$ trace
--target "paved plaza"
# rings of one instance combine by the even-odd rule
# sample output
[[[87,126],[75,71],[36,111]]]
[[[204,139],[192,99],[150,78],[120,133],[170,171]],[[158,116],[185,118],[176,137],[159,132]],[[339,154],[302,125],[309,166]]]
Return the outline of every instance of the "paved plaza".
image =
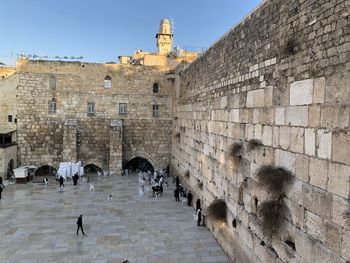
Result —
[[[131,263],[151,263],[182,262],[186,263],[205,262],[231,262],[206,227],[197,227],[193,219],[194,209],[180,203],[175,203],[173,199],[173,183],[169,180],[170,190],[166,190],[161,198],[155,199],[149,193],[141,198],[138,195],[138,180],[136,176],[127,177],[104,177],[90,179],[95,187],[95,192],[89,192],[89,184],[80,180],[78,186],[73,186],[72,182],[67,182],[63,193],[57,191],[58,183],[51,178],[47,190],[43,184],[10,185],[6,187],[3,193],[3,198],[0,202],[0,262],[96,262],[122,262],[122,258],[128,258]],[[76,236],[76,225],[77,217],[83,213],[85,237],[80,233]],[[109,193],[113,193],[113,199],[108,201]]]

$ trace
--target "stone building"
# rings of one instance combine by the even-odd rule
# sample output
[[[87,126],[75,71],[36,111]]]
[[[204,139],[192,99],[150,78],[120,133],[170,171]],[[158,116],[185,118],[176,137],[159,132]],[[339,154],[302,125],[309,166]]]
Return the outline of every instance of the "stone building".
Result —
[[[267,0],[196,59],[196,54],[186,55],[185,51],[169,49],[173,35],[164,19],[158,37],[158,53],[137,51],[133,58],[121,56],[119,65],[50,61],[19,61],[14,77],[19,83],[15,85],[17,125],[18,159],[21,164],[50,165],[56,167],[60,161],[82,160],[118,173],[122,165],[136,157],[146,158],[154,167],[163,168],[170,162],[172,175],[180,175],[182,183],[202,201],[207,225],[224,249],[234,262],[350,262],[350,127],[350,72],[349,1],[304,0]],[[215,216],[215,206],[218,202],[228,215],[221,217]],[[8,86],[9,78],[4,78],[2,87]],[[3,113],[0,117],[3,122],[9,113]]]

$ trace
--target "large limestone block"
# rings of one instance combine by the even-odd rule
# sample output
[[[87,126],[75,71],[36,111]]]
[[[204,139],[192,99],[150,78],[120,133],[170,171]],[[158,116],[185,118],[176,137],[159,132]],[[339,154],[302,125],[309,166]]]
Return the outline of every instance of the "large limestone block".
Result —
[[[312,103],[313,101],[313,79],[306,79],[308,80],[297,81],[290,84],[290,105],[307,105]]]
[[[280,127],[279,136],[279,143],[281,147],[281,148],[285,150],[289,148],[290,144],[290,138],[291,128],[287,126],[282,126]]]
[[[311,105],[309,108],[309,127],[319,127],[320,125],[321,112],[320,105]]]
[[[326,93],[325,102],[334,103],[348,103],[350,100],[350,71],[348,70],[345,70],[337,72],[330,77],[326,79]]]
[[[325,239],[325,226],[323,218],[309,211],[306,211],[305,214],[305,225],[307,229],[307,233],[313,237],[314,238],[319,240],[323,242]]]
[[[334,252],[338,254],[342,253],[341,252],[341,232],[342,234],[341,228],[337,225],[333,223],[329,222],[326,222],[325,225],[325,238],[324,243],[326,247],[327,247]]]
[[[313,93],[314,99],[313,103],[324,103],[325,96],[326,82],[324,77],[322,77],[314,79],[314,95]]]
[[[322,160],[314,158],[310,158],[310,164],[309,169],[310,169],[309,173],[310,177],[310,184],[311,184],[323,189],[327,189],[328,173],[328,163],[326,160]]]
[[[350,188],[349,190],[350,184],[350,166],[344,165],[339,164],[330,162],[329,164],[328,179],[328,191],[332,192],[345,198],[349,198]]]
[[[286,123],[287,125],[296,126],[301,126],[305,127],[308,126],[308,107],[306,106],[297,106],[295,107],[287,107],[286,110]]]
[[[346,216],[347,212],[350,211],[350,204],[347,198],[345,198],[335,195],[333,195],[332,212],[332,221],[346,230],[350,231],[350,222],[349,217]]]
[[[264,107],[265,99],[265,93],[264,89],[260,89],[256,90],[248,91],[247,94],[246,106],[247,108],[260,107]]]
[[[294,152],[303,153],[304,149],[304,129],[302,128],[293,127],[292,126],[291,131],[290,150]]]
[[[321,107],[321,125],[322,127],[333,128],[339,128],[343,129],[349,126],[349,121],[350,107],[347,105],[326,105]]]
[[[350,132],[334,132],[332,138],[332,160],[337,162],[341,162],[350,165],[350,146],[349,148],[350,142]]]
[[[315,130],[313,129],[305,129],[305,153],[308,155],[313,156],[315,155],[316,143],[316,137]]]
[[[268,146],[272,146],[272,136],[273,138],[272,130],[272,126],[263,126],[262,142],[263,144]]]
[[[285,108],[281,107],[277,107],[275,110],[275,124],[278,125],[284,125],[285,123]]]
[[[322,158],[329,159],[331,158],[332,144],[332,132],[331,132],[327,130],[318,130],[317,133],[317,144],[318,148],[317,153],[318,157]]]
[[[322,217],[327,219],[331,219],[332,203],[332,195],[329,193],[325,191],[315,187],[307,184],[303,184],[302,188],[303,192],[302,199],[302,205],[308,210]]]
[[[298,251],[298,253],[304,260],[304,262],[313,263],[315,263],[316,254],[315,243],[314,239],[313,239],[301,230],[297,229],[296,231],[295,238],[296,251]]]
[[[309,182],[309,157],[305,155],[297,154],[296,153],[295,171],[295,175],[297,179],[303,182]]]
[[[275,153],[275,163],[277,166],[281,166],[287,169],[293,173],[294,175],[295,171],[295,168],[296,154],[290,152],[277,149]]]

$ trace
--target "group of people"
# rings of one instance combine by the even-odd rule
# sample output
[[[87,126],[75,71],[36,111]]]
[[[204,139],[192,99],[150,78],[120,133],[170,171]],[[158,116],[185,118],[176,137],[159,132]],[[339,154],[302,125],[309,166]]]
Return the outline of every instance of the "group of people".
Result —
[[[191,191],[189,191],[186,195],[186,192],[184,188],[180,185],[180,180],[178,175],[175,179],[176,190],[175,188],[174,193],[175,200],[176,202],[180,202],[180,195],[184,198],[188,197],[187,198],[187,204],[188,206],[192,206],[193,195]],[[205,222],[204,218],[206,217],[202,214],[202,211],[200,203],[200,199],[197,199],[196,204],[196,209],[197,225],[200,226],[205,226]]]

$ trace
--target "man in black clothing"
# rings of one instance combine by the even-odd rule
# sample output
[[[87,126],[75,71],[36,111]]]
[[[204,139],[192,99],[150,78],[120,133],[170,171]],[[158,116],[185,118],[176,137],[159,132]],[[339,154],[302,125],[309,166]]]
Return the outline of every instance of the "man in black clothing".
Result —
[[[75,173],[73,177],[73,181],[74,185],[77,185],[77,181],[79,180],[79,176],[78,173]]]
[[[188,206],[192,206],[192,202],[193,196],[190,190],[189,193],[187,195],[188,202]]]
[[[197,213],[197,226],[201,226],[202,213],[200,208],[199,210],[198,208]]]
[[[179,195],[179,190],[177,187],[174,191],[174,193],[175,201],[176,201],[180,202]]]
[[[180,182],[179,176],[177,176],[175,180],[176,184],[176,188],[179,188]]]
[[[197,199],[196,204],[196,211],[201,208],[200,203],[200,199]]]
[[[3,184],[3,180],[1,176],[0,177],[0,198],[1,200],[1,195],[2,193],[4,187],[5,189],[5,186]]]
[[[78,235],[78,232],[80,228],[82,233],[84,235],[85,235],[83,230],[83,226],[82,219],[83,215],[81,215],[78,217],[77,224],[77,230],[76,234]]]

